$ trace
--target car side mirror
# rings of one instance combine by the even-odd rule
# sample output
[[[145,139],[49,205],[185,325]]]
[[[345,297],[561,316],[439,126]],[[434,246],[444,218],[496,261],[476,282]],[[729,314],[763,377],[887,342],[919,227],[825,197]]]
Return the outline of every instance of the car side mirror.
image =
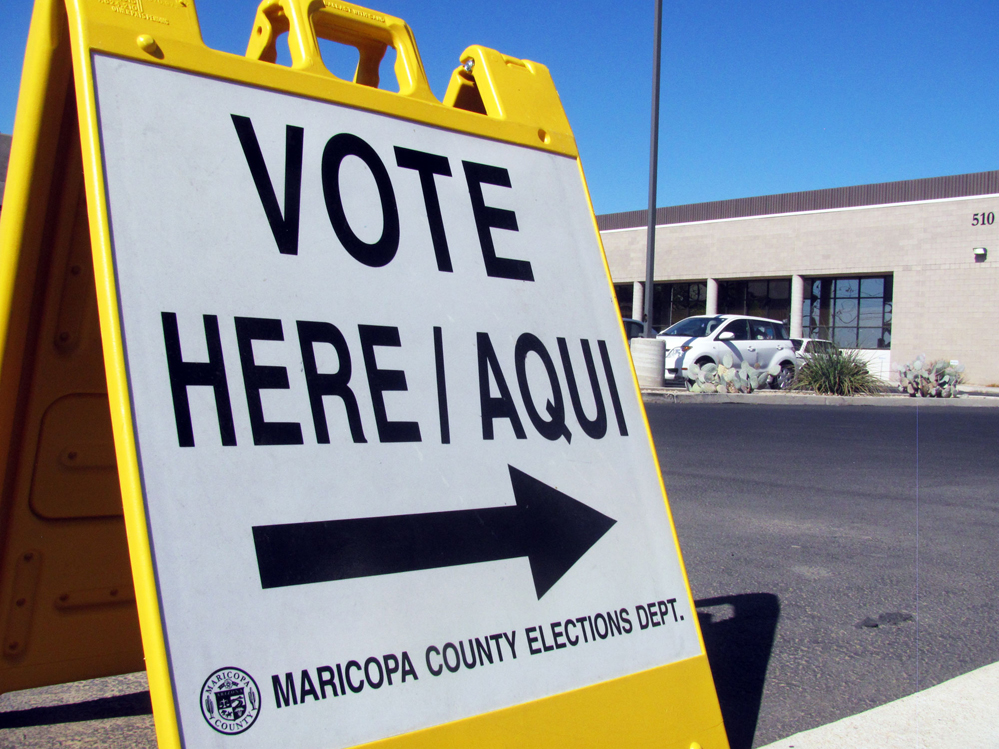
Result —
[[[717,336],[716,340],[720,341],[724,341],[731,340],[735,338],[734,332],[730,331],[724,331]]]

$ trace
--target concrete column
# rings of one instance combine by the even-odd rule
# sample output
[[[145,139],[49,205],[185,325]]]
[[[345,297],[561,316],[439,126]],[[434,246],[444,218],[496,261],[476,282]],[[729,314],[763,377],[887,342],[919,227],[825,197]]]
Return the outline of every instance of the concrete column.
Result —
[[[632,318],[644,322],[644,287],[641,281],[634,281],[633,287]]]
[[[718,281],[712,278],[708,278],[706,284],[706,304],[705,315],[717,315],[718,289]]]
[[[664,388],[666,343],[664,339],[636,337],[632,339],[630,343],[632,358],[636,374],[641,388]]]
[[[802,338],[803,318],[802,312],[803,308],[804,284],[803,276],[798,275],[793,275],[791,281],[790,320],[790,327],[789,336],[793,338]]]

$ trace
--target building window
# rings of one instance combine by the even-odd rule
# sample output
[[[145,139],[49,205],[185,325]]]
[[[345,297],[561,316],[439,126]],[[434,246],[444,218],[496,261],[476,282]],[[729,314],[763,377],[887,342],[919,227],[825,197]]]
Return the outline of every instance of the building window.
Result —
[[[780,321],[787,325],[789,321],[790,309],[790,279],[753,279],[755,280],[720,281],[718,292],[718,313],[723,314],[741,314],[768,318]]]
[[[653,301],[653,328],[661,330],[690,316],[705,314],[706,304],[707,286],[706,282],[686,282],[682,283],[655,283]]]
[[[889,349],[891,342],[893,279],[891,275],[872,277],[824,278],[809,279],[811,294],[806,296],[803,303],[803,336],[832,340],[839,348],[856,349]]]
[[[637,315],[633,313],[633,299],[634,287],[632,283],[614,284],[614,289],[622,318],[630,318],[641,319],[641,311],[639,310]]]

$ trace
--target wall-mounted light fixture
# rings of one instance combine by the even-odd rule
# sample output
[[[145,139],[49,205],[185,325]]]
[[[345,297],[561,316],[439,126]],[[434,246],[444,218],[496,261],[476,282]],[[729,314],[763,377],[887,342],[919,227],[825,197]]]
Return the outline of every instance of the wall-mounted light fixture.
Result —
[[[978,247],[973,249],[974,257],[976,262],[984,262],[986,259],[988,250],[984,247]]]

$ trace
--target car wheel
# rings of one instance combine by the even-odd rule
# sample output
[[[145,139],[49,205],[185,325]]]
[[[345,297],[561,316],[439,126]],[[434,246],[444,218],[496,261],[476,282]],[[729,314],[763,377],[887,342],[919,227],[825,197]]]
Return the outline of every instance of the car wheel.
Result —
[[[781,365],[781,369],[779,374],[770,378],[769,385],[771,389],[780,390],[785,390],[789,389],[793,381],[795,374],[794,366],[786,362]]]
[[[708,364],[713,364],[714,362],[711,358],[705,356],[697,360],[695,364],[698,368],[702,368]],[[691,386],[696,382],[696,379],[689,378],[685,378],[685,384],[687,389],[690,390]]]

